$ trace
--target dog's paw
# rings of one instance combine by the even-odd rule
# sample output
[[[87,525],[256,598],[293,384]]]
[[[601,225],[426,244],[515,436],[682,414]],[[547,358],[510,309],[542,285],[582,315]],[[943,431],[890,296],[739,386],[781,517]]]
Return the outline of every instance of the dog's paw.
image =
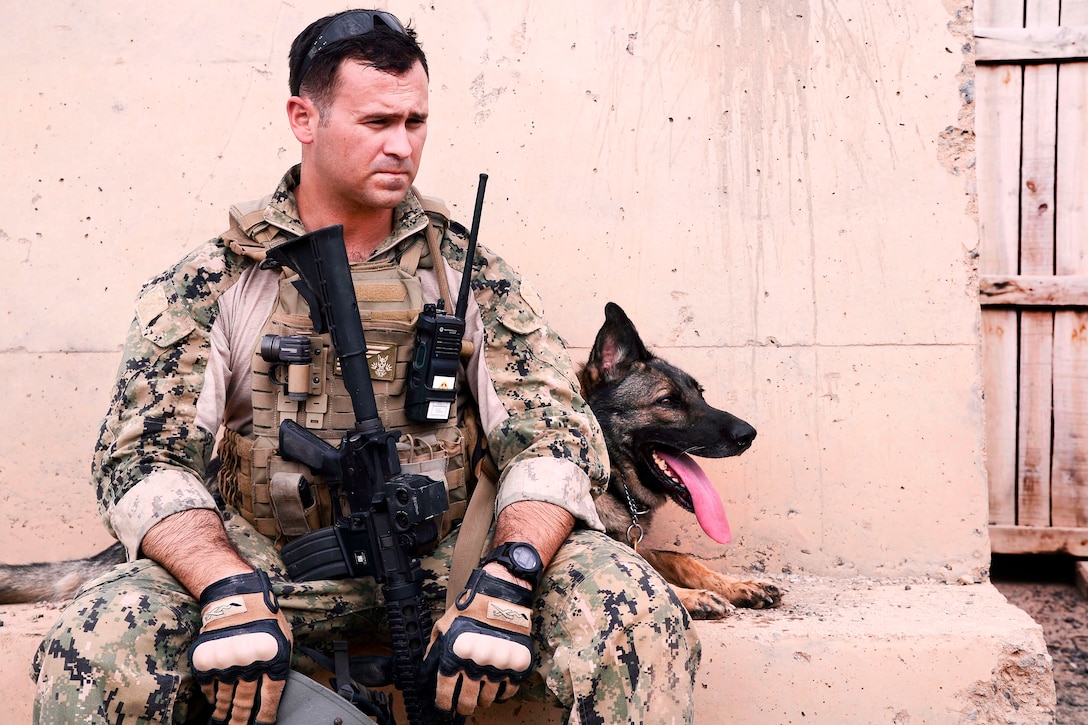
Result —
[[[785,592],[776,585],[769,582],[751,581],[734,581],[729,584],[729,591],[723,593],[734,606],[758,609],[778,607]]]
[[[705,620],[722,618],[730,615],[736,608],[730,601],[723,596],[709,590],[687,589],[675,588],[682,603],[693,619]]]

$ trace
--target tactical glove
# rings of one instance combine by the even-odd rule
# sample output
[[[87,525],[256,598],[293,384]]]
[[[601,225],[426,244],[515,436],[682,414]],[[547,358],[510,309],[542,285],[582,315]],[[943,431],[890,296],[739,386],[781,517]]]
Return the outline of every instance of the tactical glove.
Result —
[[[292,639],[290,628],[273,593],[267,575],[258,569],[252,573],[227,577],[210,584],[201,595],[202,628],[189,651],[193,672],[205,695],[215,708],[210,722],[214,725],[270,725],[274,722],[290,666]]]
[[[475,569],[454,604],[433,627],[424,669],[436,673],[436,709],[447,714],[471,715],[477,707],[487,707],[496,701],[511,698],[532,670],[533,659],[530,636],[532,592],[525,588],[490,575],[481,569]]]

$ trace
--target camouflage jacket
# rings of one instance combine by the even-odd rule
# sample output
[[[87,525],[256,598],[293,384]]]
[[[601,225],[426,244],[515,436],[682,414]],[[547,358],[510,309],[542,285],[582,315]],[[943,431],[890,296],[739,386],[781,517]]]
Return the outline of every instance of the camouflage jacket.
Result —
[[[251,362],[257,336],[275,301],[279,272],[260,269],[256,262],[263,254],[230,245],[221,236],[199,247],[171,269],[145,283],[137,301],[135,319],[128,334],[108,415],[103,422],[92,465],[102,520],[135,559],[144,535],[155,523],[176,512],[194,508],[215,509],[216,503],[202,480],[221,424],[243,433],[252,431]],[[603,529],[592,500],[608,476],[606,454],[598,425],[581,395],[563,340],[545,322],[539,297],[509,265],[481,244],[478,248],[466,329],[477,350],[465,366],[468,385],[478,404],[490,448],[502,473],[496,510],[518,500],[543,500],[564,507],[585,527]],[[274,194],[264,200],[263,222],[248,234],[267,247],[305,233],[293,196],[299,172],[296,166],[286,174]],[[422,237],[428,220],[413,190],[395,211],[393,231],[371,259],[385,259]],[[459,286],[467,249],[464,228],[454,222],[441,243],[442,267],[455,291]],[[434,268],[418,270],[426,299],[436,299],[438,286]]]

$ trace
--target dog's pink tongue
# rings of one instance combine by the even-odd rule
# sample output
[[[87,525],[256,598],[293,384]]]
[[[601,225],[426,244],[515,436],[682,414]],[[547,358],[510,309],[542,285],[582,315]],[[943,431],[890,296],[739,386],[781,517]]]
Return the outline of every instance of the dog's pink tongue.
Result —
[[[691,496],[697,519],[706,534],[719,543],[728,543],[731,539],[731,533],[722,502],[707,476],[691,456],[684,453],[674,455],[658,450],[657,454],[664,460],[684,484]]]

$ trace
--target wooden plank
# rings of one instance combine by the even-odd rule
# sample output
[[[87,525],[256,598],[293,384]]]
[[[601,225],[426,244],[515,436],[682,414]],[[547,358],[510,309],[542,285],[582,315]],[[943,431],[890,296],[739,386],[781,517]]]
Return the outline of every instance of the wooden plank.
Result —
[[[1022,147],[1021,155],[1020,226],[1020,275],[1054,275],[1054,230],[1055,176],[1056,170],[1057,66],[1024,67]]]
[[[1024,0],[976,0],[973,11],[975,25],[982,27],[1024,27]]]
[[[1051,481],[1052,526],[1088,526],[1088,311],[1057,311],[1054,322],[1053,441]],[[1088,157],[1088,65],[1061,66],[1058,70],[1058,87],[1055,208],[1055,268],[1058,275],[1088,275],[1088,246],[1084,237],[1088,222],[1088,175],[1084,169]],[[1061,24],[1088,22],[1088,0],[1062,0]]]
[[[1020,164],[1023,69],[1018,67],[976,68],[976,172],[978,189],[980,248],[980,271],[984,274],[1016,275],[1019,270],[1019,232]]]
[[[1044,527],[1050,524],[1053,345],[1053,312],[1023,311],[1020,318],[1020,378],[1019,382],[1017,475],[1018,481],[1017,524]],[[1020,213],[1020,273],[1037,275],[1054,274],[1054,201],[1057,89],[1057,65],[1039,65],[1024,67]],[[1059,0],[1028,0],[1025,6],[1025,26],[1044,27],[1058,24]]]
[[[1055,202],[1056,208],[1055,231],[1056,275],[1088,275],[1088,244],[1085,240],[1088,218],[1088,125],[1088,65],[1074,64],[1058,68],[1057,152]],[[1062,0],[1061,22],[1088,22],[1088,0]]]
[[[1079,528],[1041,526],[1041,527],[996,525],[988,527],[992,553],[1007,554],[1057,553],[1065,553],[1080,557],[1088,557],[1088,529]]]
[[[1088,275],[1071,274],[1062,276],[1040,275],[980,275],[979,282],[980,304],[985,307],[995,306],[1042,307],[1088,307]]]
[[[1017,474],[1018,483],[1017,510],[1017,523],[1028,526],[1045,526],[1050,524],[1050,496],[1053,352],[1053,312],[1027,312],[1020,314],[1020,365],[1019,374]]]
[[[1027,0],[1024,4],[1023,26],[1027,28],[1043,28],[1056,26],[1060,25],[1060,16],[1061,0]],[[1014,6],[1015,2],[1009,4]]]
[[[1016,313],[1002,310],[983,310],[981,316],[983,339],[982,366],[984,397],[986,458],[989,501],[989,524],[1014,524],[1016,520],[1017,488],[1016,484],[1017,422],[1017,357],[1018,319]]]
[[[975,41],[976,63],[984,64],[1037,63],[1071,62],[1088,60],[1088,26],[1074,26],[1031,28],[996,28],[975,26]]]
[[[1016,66],[976,67],[976,174],[978,190],[980,247],[980,271],[987,274],[1015,275],[1018,271],[1020,139],[1023,68]],[[1017,396],[1018,318],[1016,311],[982,310],[982,363],[984,394],[985,434],[990,522],[998,524],[1014,524],[1016,514]],[[1006,0],[977,0],[974,10],[976,23],[991,26],[1023,27],[1023,3]]]
[[[1051,468],[1051,523],[1055,526],[1081,527],[1088,526],[1088,358],[1088,312],[1061,311],[1055,314],[1054,331],[1053,374],[1053,438]]]

